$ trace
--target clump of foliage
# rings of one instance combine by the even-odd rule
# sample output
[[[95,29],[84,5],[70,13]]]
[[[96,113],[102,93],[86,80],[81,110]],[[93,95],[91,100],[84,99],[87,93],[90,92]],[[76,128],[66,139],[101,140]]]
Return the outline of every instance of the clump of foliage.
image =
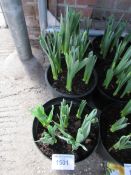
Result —
[[[70,41],[70,45],[69,48],[71,49],[73,45],[76,49],[77,48],[78,51],[77,56],[76,54],[78,60],[82,60],[84,58],[84,54],[85,55],[88,48],[91,42],[90,43],[89,36],[89,31],[82,31],[84,32],[80,32],[76,35],[71,37]]]
[[[40,35],[39,40],[41,47],[48,57],[51,67],[53,78],[55,80],[59,79],[58,78],[58,75],[61,71],[61,51],[60,47],[62,43],[62,39],[59,33],[54,31],[53,33],[48,33],[47,35],[45,34],[44,33]]]
[[[131,124],[131,123],[128,123],[128,118],[126,116],[130,113],[129,110],[130,112],[129,108],[131,108],[131,106],[129,106],[130,102],[130,100],[125,106],[121,112],[120,115],[121,118],[118,120],[112,125],[111,124],[110,131],[111,132],[113,133],[116,132],[125,128],[130,124]],[[130,133],[126,136],[121,136],[120,138],[109,150],[110,152],[113,148],[115,151],[119,151],[125,149],[131,149],[131,133]]]
[[[121,136],[121,137],[118,142],[114,144],[112,148],[114,148],[116,150],[131,149],[131,134],[130,134],[126,136]]]
[[[72,47],[68,54],[65,55],[65,57],[67,68],[67,78],[66,89],[70,92],[72,90],[72,86],[73,80],[76,75],[81,69],[85,67],[85,73],[84,71],[83,81],[87,84],[88,84],[90,77],[92,73],[93,69],[96,59],[96,58],[91,51],[91,54],[90,52],[87,58],[81,59],[77,59],[77,56],[79,52],[78,48],[76,48],[72,46]]]
[[[54,106],[52,104],[52,108],[49,114],[46,114],[44,107],[41,105],[39,105],[35,107],[32,111],[32,115],[38,119],[38,120],[42,125],[44,127],[49,131],[47,132],[45,131],[42,135],[42,137],[36,142],[40,142],[39,141],[43,143],[50,144],[52,145],[57,142],[55,134],[57,127],[55,124],[53,127],[50,125],[53,119]]]
[[[125,22],[120,19],[118,23],[115,26],[115,19],[113,15],[111,16],[110,16],[106,25],[106,28],[103,36],[102,39],[100,46],[102,57],[103,55],[103,59],[105,59],[108,53],[109,52],[115,47],[116,47],[119,41],[119,39],[124,31],[126,27],[126,22]]]
[[[59,139],[60,138],[66,141],[67,143],[72,145],[72,150],[76,150],[80,147],[81,147],[86,151],[87,151],[86,147],[82,144],[81,144],[89,135],[91,128],[91,124],[97,122],[96,117],[97,111],[95,108],[88,116],[88,114],[86,115],[84,120],[81,126],[78,130],[76,137],[77,138],[74,138],[69,134],[65,132],[61,129],[60,130],[63,136],[59,135]]]
[[[55,107],[53,105],[49,114],[46,114],[43,106],[40,105],[35,107],[32,111],[33,116],[37,117],[38,120],[42,125],[45,129],[45,130],[41,136],[41,138],[35,142],[41,142],[41,143],[49,145],[49,144],[53,145],[53,144],[57,143],[57,138],[59,138],[66,141],[66,142],[72,146],[72,150],[76,150],[80,147],[81,147],[86,151],[87,151],[86,147],[82,144],[89,135],[91,130],[91,125],[94,123],[98,122],[97,115],[97,110],[95,109],[90,112],[90,113],[85,115],[84,120],[82,123],[81,127],[78,130],[75,138],[69,133],[68,132],[69,119],[72,106],[73,105],[72,102],[70,104],[66,102],[66,101],[64,98],[59,107],[59,113],[55,114],[55,116],[58,116],[59,121],[57,122],[54,121],[54,116],[53,112]],[[86,107],[87,102],[84,100],[82,100],[79,106],[76,115],[76,119],[77,117],[80,121],[81,120],[81,116],[85,107]]]
[[[109,69],[108,69],[106,73],[106,77],[103,84],[106,90],[110,85],[111,82],[114,78],[116,81],[116,88],[113,94],[113,96],[116,96],[121,90],[121,94],[120,97],[122,98],[126,95],[130,94],[131,92],[131,46],[126,49],[126,47],[131,39],[131,35],[127,35],[124,40],[120,42],[117,48],[115,56]]]
[[[70,112],[72,106],[72,102],[69,107],[69,104],[66,104],[66,100],[63,99],[62,103],[61,101],[60,112],[60,127],[63,129],[68,127],[68,124]]]
[[[47,115],[43,106],[41,105],[37,105],[32,111],[32,115],[37,118],[42,125],[43,127],[47,127],[52,121],[54,108],[54,105],[52,105],[52,108],[49,114]]]
[[[76,116],[78,119],[81,119],[82,114],[85,107],[87,103],[86,100],[82,100],[78,109]]]
[[[60,34],[62,38],[62,43],[61,47],[62,53],[68,53],[70,49],[70,42],[71,38],[72,38],[80,32],[80,14],[71,9],[70,10],[67,6],[65,18],[64,18],[61,13],[60,26]]]
[[[39,41],[42,48],[45,52],[49,59],[49,60],[51,67],[53,78],[54,80],[58,80],[58,75],[62,72],[61,59],[62,59],[61,55],[64,55],[63,61],[67,62],[66,63],[67,72],[66,85],[66,90],[69,92],[73,91],[72,90],[72,83],[77,74],[80,70],[84,69],[85,71],[84,70],[83,80],[86,85],[88,85],[91,76],[96,62],[96,57],[93,53],[93,50],[89,53],[87,53],[88,48],[90,44],[89,35],[89,28],[85,31],[81,32],[79,27],[80,23],[80,14],[76,12],[71,9],[67,8],[65,17],[64,18],[61,14],[60,27],[60,31],[58,32],[54,32],[51,34],[41,34]]]
[[[115,132],[124,128],[126,128],[129,123],[127,123],[128,119],[124,117],[121,118],[114,123],[111,127],[110,130],[111,132]]]

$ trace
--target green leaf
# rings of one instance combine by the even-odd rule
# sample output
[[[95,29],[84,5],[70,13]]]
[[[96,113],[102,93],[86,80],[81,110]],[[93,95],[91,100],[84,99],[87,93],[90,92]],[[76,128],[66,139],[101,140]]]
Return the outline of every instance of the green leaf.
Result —
[[[106,89],[107,89],[114,75],[114,72],[112,68],[110,68],[107,70],[106,77],[103,84]]]
[[[131,79],[129,79],[125,88],[121,96],[122,99],[126,94],[130,94],[131,90]]]
[[[70,106],[67,104],[66,105],[66,101],[63,99],[62,103],[61,101],[60,112],[60,127],[63,128],[63,129],[68,127],[68,123],[70,111],[71,111],[72,103],[71,101]]]
[[[127,124],[128,119],[124,117],[121,118],[114,123],[111,127],[110,130],[111,132],[115,132],[127,127],[129,124],[128,122]]]
[[[130,114],[131,114],[131,100],[129,100],[127,104],[125,106],[121,112],[121,117],[124,117]]]
[[[41,142],[42,144],[53,145],[56,143],[57,143],[57,142],[56,138],[53,138],[49,133],[45,132],[43,133],[43,137],[39,138],[41,139],[35,142]]]
[[[122,136],[117,143],[114,144],[113,147],[116,151],[128,149],[131,149],[131,134],[130,134],[126,136]]]
[[[97,111],[95,108],[94,110],[92,110],[90,114],[85,116],[85,118],[81,126],[78,130],[76,138],[76,142],[80,143],[84,141],[88,136],[90,132],[91,126],[91,124],[97,122],[97,117],[96,119]]]
[[[92,50],[90,53],[89,51],[88,57],[88,61],[85,67],[84,75],[83,80],[85,83],[86,84],[88,84],[93,71],[94,66],[95,66],[96,61],[97,59],[95,54],[94,56]]]
[[[77,118],[81,119],[81,116],[85,107],[87,103],[86,100],[82,100],[80,104],[79,108],[76,115]]]
[[[54,107],[53,105],[51,111],[49,115],[46,114],[43,106],[42,105],[38,105],[33,109],[32,110],[32,115],[37,118],[40,123],[45,127],[47,127],[50,123],[52,121],[53,115]]]

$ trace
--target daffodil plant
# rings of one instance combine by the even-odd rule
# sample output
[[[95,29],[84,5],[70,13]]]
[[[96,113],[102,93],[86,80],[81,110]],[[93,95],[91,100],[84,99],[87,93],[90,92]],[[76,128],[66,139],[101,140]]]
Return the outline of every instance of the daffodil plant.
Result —
[[[112,148],[116,150],[117,151],[128,149],[131,149],[131,134],[125,136],[121,136],[121,137],[118,141],[118,142],[114,144]]]
[[[116,88],[113,94],[114,96],[118,95],[118,94],[123,87],[123,91],[121,91],[121,93],[120,97],[122,98],[126,95],[130,94],[131,92],[131,45],[127,50],[126,47],[130,40],[131,42],[131,35],[128,35],[126,38],[127,40],[124,39],[124,40],[120,42],[117,48],[115,56],[112,62],[111,67],[107,70],[106,75],[106,77],[103,84],[106,90],[108,88],[110,84],[114,77],[116,80]]]
[[[58,76],[61,71],[61,51],[60,47],[62,43],[62,41],[61,37],[59,33],[54,31],[53,33],[48,33],[47,35],[45,34],[44,33],[40,35],[39,40],[41,47],[48,57],[51,67],[53,78],[55,80],[59,79],[58,78]]]
[[[80,21],[80,14],[71,9],[67,7],[66,12],[65,19],[62,15],[61,13],[60,26],[60,34],[62,38],[62,45],[58,46],[61,47],[62,53],[64,53],[64,54],[69,52],[70,48],[70,42],[71,38],[72,38],[80,32],[80,27],[79,29]]]
[[[65,141],[72,146],[72,150],[76,150],[80,147],[82,147],[86,152],[87,150],[83,143],[90,133],[92,124],[94,124],[98,122],[97,115],[97,111],[96,109],[92,110],[89,114],[86,114],[83,121],[81,126],[78,130],[75,139],[70,133],[69,134],[67,129],[69,125],[69,119],[72,106],[73,105],[72,102],[70,104],[66,102],[66,101],[64,98],[59,107],[59,113],[55,114],[58,118],[58,122],[54,121],[54,113],[53,112],[55,107],[53,105],[49,114],[46,114],[45,111],[44,107],[40,105],[35,107],[32,111],[33,116],[35,116],[42,125],[43,126],[45,130],[42,134],[40,139],[35,142],[41,142],[42,144],[53,145],[57,143],[57,138],[61,139]],[[86,102],[85,100],[81,102],[76,114],[76,119],[77,117],[80,121],[81,120],[81,116],[86,104]]]
[[[109,52],[115,47],[116,47],[119,41],[119,39],[124,31],[126,27],[126,22],[125,22],[120,19],[118,23],[115,26],[115,20],[114,16],[110,16],[108,20],[104,34],[102,38],[101,44],[100,45],[101,53],[103,57],[103,59],[105,59],[108,53]]]
[[[66,86],[66,90],[69,92],[73,91],[72,90],[72,86],[73,80],[78,72],[82,69],[85,69],[83,77],[84,84],[88,84],[93,71],[96,60],[96,56],[94,55],[92,51],[89,53],[87,51],[90,44],[89,35],[89,27],[88,29],[84,31],[80,31],[79,24],[80,26],[80,14],[76,12],[71,9],[67,8],[65,17],[64,18],[61,14],[60,27],[60,31],[58,32],[54,31],[53,33],[44,34],[43,32],[40,36],[39,41],[42,48],[48,57],[51,67],[53,78],[54,80],[58,80],[59,73],[60,74],[63,70],[61,61],[62,61],[61,55],[64,55],[63,62],[65,59],[67,71]]]
[[[128,119],[128,118],[123,117],[121,118],[114,123],[111,127],[110,130],[111,132],[115,132],[127,127],[128,124],[129,126],[129,123],[127,123]]]
[[[128,118],[126,116],[131,112],[129,108],[131,107],[131,106],[129,106],[131,102],[131,99],[125,106],[121,112],[120,115],[121,118],[114,123],[110,128],[110,132],[114,133],[115,132],[122,130],[127,127],[127,126],[131,124],[131,123],[128,123]],[[125,149],[131,149],[131,132],[130,134],[119,137],[121,138],[108,150],[110,151],[114,149],[114,150],[119,151]]]

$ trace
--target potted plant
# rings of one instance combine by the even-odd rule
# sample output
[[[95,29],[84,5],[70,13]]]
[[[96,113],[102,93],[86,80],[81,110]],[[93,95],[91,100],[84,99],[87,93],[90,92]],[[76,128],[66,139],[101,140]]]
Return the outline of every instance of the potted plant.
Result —
[[[108,159],[108,161],[115,162],[120,163],[118,164],[124,165],[124,163],[131,163],[130,154],[131,156],[131,99],[125,106],[122,104],[112,104],[105,108],[102,113],[101,115],[100,122],[101,140],[102,140],[103,148],[102,152],[106,153],[105,154],[106,159]]]
[[[80,20],[80,15],[77,13],[73,11],[68,10],[68,8],[67,8],[65,20],[61,15],[60,30],[60,32],[55,32],[55,31],[51,34],[46,35],[42,34],[40,37],[40,44],[45,53],[48,55],[48,60],[49,58],[50,65],[47,70],[45,76],[46,82],[48,86],[51,90],[54,95],[57,96],[62,96],[74,98],[82,98],[90,94],[94,89],[97,83],[97,76],[94,70],[95,63],[96,61],[96,57],[93,53],[93,51],[87,52],[90,46],[89,36],[88,35],[88,31],[80,32],[79,26]]]
[[[104,67],[102,73],[100,74],[99,72],[99,79],[97,88],[98,90],[97,97],[101,99],[101,103],[103,106],[112,102],[123,103],[127,103],[127,102],[131,97],[131,46],[129,46],[129,42],[131,41],[131,34],[128,34],[118,45],[114,56],[110,62],[110,65]],[[96,105],[98,104],[99,106],[100,102],[100,100],[98,103],[96,100]]]
[[[99,136],[99,127],[97,115],[97,110],[92,108],[88,106],[85,100],[80,101],[75,99],[75,100],[68,98],[64,98],[60,97],[49,101],[42,106],[43,105],[36,106],[32,111],[33,116],[35,116],[35,118],[33,124],[33,137],[35,142],[37,146],[41,151],[44,155],[51,159],[52,158],[52,154],[71,154],[75,155],[75,162],[79,162],[87,157],[93,152],[97,145]]]

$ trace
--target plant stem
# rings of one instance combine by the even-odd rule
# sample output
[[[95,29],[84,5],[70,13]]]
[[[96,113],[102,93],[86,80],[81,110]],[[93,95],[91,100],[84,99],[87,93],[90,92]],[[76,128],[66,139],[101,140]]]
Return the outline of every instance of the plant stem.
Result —
[[[72,89],[72,79],[70,75],[69,76],[69,72],[68,71],[67,76],[66,88],[70,93]]]

